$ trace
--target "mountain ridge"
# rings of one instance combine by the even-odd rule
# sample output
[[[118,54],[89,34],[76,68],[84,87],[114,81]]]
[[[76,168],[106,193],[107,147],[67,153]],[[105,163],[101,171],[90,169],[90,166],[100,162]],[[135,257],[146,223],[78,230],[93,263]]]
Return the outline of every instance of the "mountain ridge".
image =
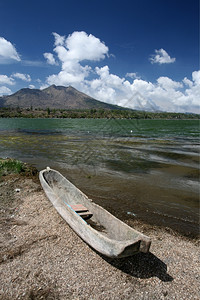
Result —
[[[0,97],[0,107],[10,107],[17,108],[15,107],[26,108],[40,108],[45,109],[47,108],[58,109],[109,109],[107,110],[114,109],[124,109],[116,105],[109,104],[95,99],[88,95],[79,91],[71,86],[65,87],[61,86],[52,85],[42,90],[38,89],[23,88],[19,90],[11,95]]]

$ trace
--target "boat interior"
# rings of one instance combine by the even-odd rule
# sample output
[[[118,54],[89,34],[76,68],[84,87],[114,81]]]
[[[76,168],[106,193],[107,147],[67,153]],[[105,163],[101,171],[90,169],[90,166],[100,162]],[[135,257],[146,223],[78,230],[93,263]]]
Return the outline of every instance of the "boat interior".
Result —
[[[87,222],[87,225],[107,236],[108,238],[120,241],[137,239],[141,234],[121,221],[111,214],[106,210],[100,206],[96,204],[77,188],[69,181],[59,173],[52,170],[43,172],[44,178],[55,194],[60,200],[62,204],[69,207],[77,213]],[[78,206],[83,205],[82,210],[78,211]]]

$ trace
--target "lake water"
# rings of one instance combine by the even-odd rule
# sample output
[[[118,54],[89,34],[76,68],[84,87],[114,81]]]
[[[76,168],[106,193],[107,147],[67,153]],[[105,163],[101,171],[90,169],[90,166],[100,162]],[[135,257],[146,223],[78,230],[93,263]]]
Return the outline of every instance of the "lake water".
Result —
[[[48,166],[57,169],[97,203],[101,205],[123,220],[130,219],[140,219],[150,223],[170,227],[184,234],[195,236],[199,233],[199,154],[200,150],[199,139],[199,121],[195,120],[136,120],[74,119],[0,119],[0,157],[13,157],[33,164],[40,170]]]

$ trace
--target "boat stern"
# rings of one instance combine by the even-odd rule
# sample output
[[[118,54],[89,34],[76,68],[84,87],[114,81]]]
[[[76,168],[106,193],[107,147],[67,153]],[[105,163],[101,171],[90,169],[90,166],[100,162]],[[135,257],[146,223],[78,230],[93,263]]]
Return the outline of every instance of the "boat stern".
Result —
[[[151,242],[150,238],[146,237],[144,237],[140,242],[140,244],[139,251],[144,253],[148,253],[150,248]]]

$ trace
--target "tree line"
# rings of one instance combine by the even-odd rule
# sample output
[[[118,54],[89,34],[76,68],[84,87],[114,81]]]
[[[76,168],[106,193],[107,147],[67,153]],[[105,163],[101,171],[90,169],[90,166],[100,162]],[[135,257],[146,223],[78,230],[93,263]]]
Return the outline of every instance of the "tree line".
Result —
[[[116,109],[112,110],[104,109],[62,109],[48,108],[44,109],[38,108],[29,108],[23,109],[19,107],[15,108],[7,107],[0,107],[0,118],[89,118],[98,119],[103,118],[112,119],[110,118],[117,119],[200,119],[200,115],[191,113],[183,113],[161,112],[151,112],[134,110],[126,109]]]

